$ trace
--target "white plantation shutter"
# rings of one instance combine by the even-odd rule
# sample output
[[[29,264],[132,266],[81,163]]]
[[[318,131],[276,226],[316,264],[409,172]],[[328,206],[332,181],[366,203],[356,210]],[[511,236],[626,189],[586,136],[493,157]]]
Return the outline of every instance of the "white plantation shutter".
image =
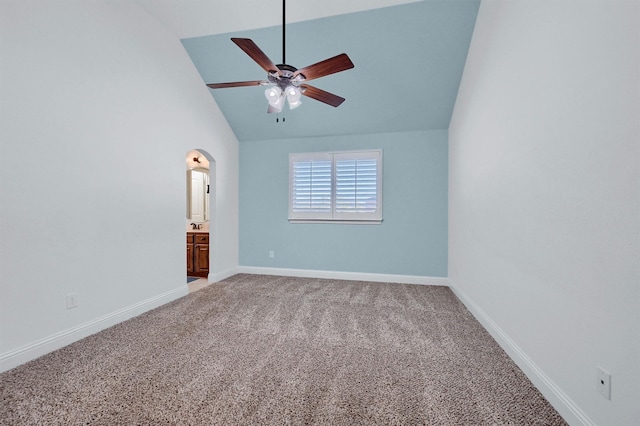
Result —
[[[382,180],[382,151],[372,151],[290,154],[290,196],[289,217],[291,221],[348,221],[381,223],[382,217],[381,189]]]
[[[379,204],[378,193],[379,178],[378,174],[379,152],[368,152],[364,153],[334,153],[335,169],[335,209],[334,218],[363,220],[370,219],[375,219]]]
[[[290,218],[309,219],[331,219],[332,213],[332,154],[290,155]]]

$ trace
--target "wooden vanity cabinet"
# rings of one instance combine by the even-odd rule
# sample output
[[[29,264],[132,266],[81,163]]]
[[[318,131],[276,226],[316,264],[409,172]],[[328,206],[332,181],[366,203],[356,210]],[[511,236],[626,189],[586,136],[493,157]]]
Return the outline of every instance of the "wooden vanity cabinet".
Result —
[[[195,277],[207,277],[209,270],[209,233],[187,233],[187,275]]]

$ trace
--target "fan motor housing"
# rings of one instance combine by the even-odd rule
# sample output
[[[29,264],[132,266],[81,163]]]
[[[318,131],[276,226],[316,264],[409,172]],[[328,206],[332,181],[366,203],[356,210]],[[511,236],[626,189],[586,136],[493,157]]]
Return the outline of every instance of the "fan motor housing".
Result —
[[[292,85],[297,87],[300,82],[304,80],[304,76],[300,74],[294,78],[294,74],[298,69],[288,64],[277,64],[276,67],[281,71],[281,75],[279,77],[277,74],[271,73],[268,74],[268,81],[278,86],[284,91],[287,86]]]

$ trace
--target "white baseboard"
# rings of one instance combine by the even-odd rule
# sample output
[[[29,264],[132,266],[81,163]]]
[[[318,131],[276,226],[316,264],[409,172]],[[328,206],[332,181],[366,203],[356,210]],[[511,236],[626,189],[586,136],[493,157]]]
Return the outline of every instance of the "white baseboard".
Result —
[[[361,281],[382,282],[442,286],[448,286],[448,279],[443,277],[432,277],[424,276],[404,275],[365,273],[316,270],[259,267],[240,266],[237,270],[237,273],[257,274],[308,278],[331,279]]]
[[[595,424],[556,383],[548,377],[545,373],[503,330],[477,305],[461,290],[451,281],[448,285],[454,293],[498,343],[544,396],[569,424],[574,425],[595,426]]]
[[[234,275],[238,273],[238,268],[233,268],[225,271],[214,273],[210,273],[207,278],[208,283],[213,283],[221,281]]]
[[[177,299],[188,294],[188,287],[185,285],[108,314],[95,319],[88,322],[54,334],[0,355],[0,372],[3,372],[60,348],[119,323]]]

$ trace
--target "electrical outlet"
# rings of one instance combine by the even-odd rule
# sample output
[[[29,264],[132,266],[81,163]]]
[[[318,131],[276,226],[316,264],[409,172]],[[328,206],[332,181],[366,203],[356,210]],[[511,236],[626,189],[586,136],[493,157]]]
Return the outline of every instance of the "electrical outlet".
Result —
[[[272,250],[270,250],[269,253],[269,258],[271,258],[271,259],[275,258],[275,252]]]
[[[599,367],[597,367],[597,391],[604,397],[609,400],[611,399],[611,375],[606,371]]]
[[[66,299],[67,309],[71,309],[77,307],[78,305],[77,293],[70,293],[66,295]]]

